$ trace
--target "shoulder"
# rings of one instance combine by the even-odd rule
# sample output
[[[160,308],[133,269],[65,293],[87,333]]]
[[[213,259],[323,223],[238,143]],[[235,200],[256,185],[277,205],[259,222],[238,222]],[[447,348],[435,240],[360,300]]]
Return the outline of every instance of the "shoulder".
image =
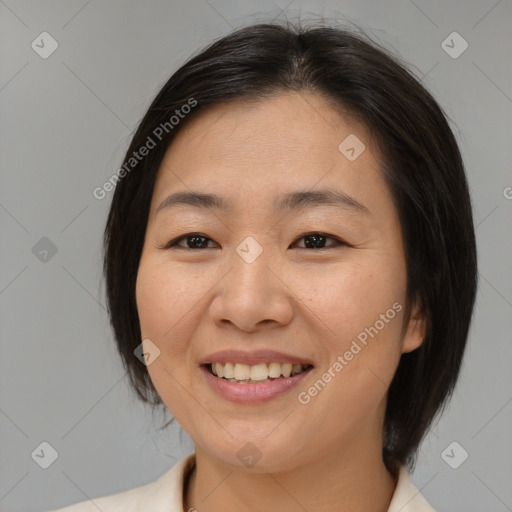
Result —
[[[412,482],[408,471],[405,466],[401,466],[398,477],[398,482],[387,512],[435,512],[435,511]]]
[[[105,512],[141,512],[147,510],[165,510],[171,512],[183,512],[183,505],[182,496],[184,479],[195,463],[195,454],[193,453],[182,458],[169,470],[153,482],[115,494],[91,499],[67,506],[50,512],[96,512],[100,511]]]

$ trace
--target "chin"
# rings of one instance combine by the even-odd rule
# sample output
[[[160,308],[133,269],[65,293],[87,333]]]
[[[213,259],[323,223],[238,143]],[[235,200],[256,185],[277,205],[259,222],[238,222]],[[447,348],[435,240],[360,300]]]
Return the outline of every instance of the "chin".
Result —
[[[208,442],[202,443],[202,450],[208,453],[212,457],[224,464],[234,467],[239,471],[254,473],[264,473],[281,471],[294,468],[304,457],[304,451],[299,440],[294,441],[289,435],[285,437],[277,436],[271,439],[274,434],[262,438],[261,433],[252,435],[246,430],[243,436],[231,438],[227,433],[227,438],[221,444],[212,444],[212,438],[208,436]]]

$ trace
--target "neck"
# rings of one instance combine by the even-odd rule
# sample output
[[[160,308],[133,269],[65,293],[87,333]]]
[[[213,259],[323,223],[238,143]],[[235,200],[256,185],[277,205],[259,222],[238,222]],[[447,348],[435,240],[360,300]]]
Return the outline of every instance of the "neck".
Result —
[[[381,439],[377,436],[376,442],[369,444],[367,437],[360,441],[354,439],[340,450],[327,449],[322,453],[317,453],[314,459],[306,461],[292,470],[285,471],[249,473],[235,468],[211,457],[208,453],[196,446],[196,465],[190,476],[184,496],[184,511],[211,512],[221,510],[228,512],[247,510],[258,512],[273,512],[314,510],[318,512],[338,510],[344,510],[352,512],[387,512],[397,482],[383,464]]]

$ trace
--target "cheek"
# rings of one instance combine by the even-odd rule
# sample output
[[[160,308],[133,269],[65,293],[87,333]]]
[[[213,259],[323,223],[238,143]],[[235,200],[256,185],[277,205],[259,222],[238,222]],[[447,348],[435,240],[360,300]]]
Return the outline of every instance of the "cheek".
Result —
[[[187,372],[190,364],[187,348],[191,333],[198,320],[193,318],[197,313],[199,292],[194,279],[185,276],[166,262],[159,260],[158,256],[149,255],[142,258],[138,272],[136,286],[136,299],[142,339],[149,339],[158,347],[160,354],[147,368],[153,385],[167,407],[181,424],[183,412],[187,410],[187,393],[183,390],[188,388],[187,381]]]
[[[322,371],[329,371],[341,377],[332,380],[337,382],[333,387],[344,393],[349,392],[353,396],[367,397],[370,403],[380,397],[390,383],[401,355],[401,333],[405,295],[405,271],[400,264],[389,259],[369,265],[344,267],[339,273],[333,272],[329,278],[325,277],[307,291],[307,303],[316,314],[317,324],[325,335],[323,342],[328,358],[323,361]]]
[[[400,265],[390,261],[382,262],[378,261],[374,262],[369,261],[364,265],[343,265],[338,269],[332,268],[330,272],[312,277],[311,274],[296,282],[297,288],[301,290],[301,298],[308,307],[316,313],[316,317],[324,323],[332,338],[345,341],[354,338],[362,331],[371,326],[397,302],[402,305],[405,298],[405,288],[404,271]],[[400,331],[401,323],[401,317],[395,309],[391,309],[389,316],[393,316],[394,334]],[[385,330],[390,332],[389,323]]]
[[[138,272],[136,290],[136,298],[142,336],[163,342],[168,339],[182,339],[176,336],[176,330],[184,328],[196,314],[201,300],[209,286],[204,279],[189,272],[185,273],[178,268],[154,258],[148,257],[142,259]]]

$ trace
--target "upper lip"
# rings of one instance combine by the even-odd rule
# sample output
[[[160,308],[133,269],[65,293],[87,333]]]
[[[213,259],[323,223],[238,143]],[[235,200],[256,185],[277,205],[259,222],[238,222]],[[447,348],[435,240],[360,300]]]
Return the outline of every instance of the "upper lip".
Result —
[[[200,361],[200,365],[215,363],[227,364],[227,362],[254,365],[262,363],[269,363],[273,362],[299,364],[306,365],[314,365],[309,359],[296,355],[272,350],[264,349],[248,351],[238,350],[230,349],[232,350],[225,350],[212,353],[206,356]]]

